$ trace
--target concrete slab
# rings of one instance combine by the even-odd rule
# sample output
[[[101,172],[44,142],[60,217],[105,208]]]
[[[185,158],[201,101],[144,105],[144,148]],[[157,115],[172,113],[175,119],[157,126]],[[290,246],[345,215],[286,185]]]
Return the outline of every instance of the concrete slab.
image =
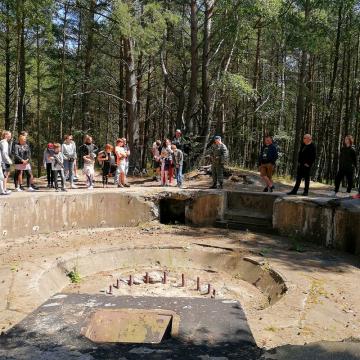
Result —
[[[168,298],[91,295],[57,294],[50,299],[5,335],[0,338],[0,359],[67,359],[71,358],[84,359],[168,359],[193,359],[210,358],[255,360],[260,358],[262,351],[257,347],[240,304],[236,301],[228,300],[184,298]],[[180,318],[179,331],[178,336],[165,341],[159,344],[101,344],[92,342],[81,334],[81,330],[89,317],[98,309],[109,309],[114,310],[123,308],[130,309],[161,309],[175,312]]]

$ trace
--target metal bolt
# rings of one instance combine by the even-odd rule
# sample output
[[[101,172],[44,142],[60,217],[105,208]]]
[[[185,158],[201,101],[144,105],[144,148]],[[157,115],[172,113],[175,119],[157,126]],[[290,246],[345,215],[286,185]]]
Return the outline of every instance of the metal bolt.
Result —
[[[168,283],[167,282],[167,274],[164,270],[163,283],[164,284]]]
[[[182,285],[180,286],[185,287],[185,276],[186,275],[182,274]]]
[[[110,285],[109,288],[108,294],[111,295],[113,294],[112,289],[112,285]]]
[[[119,279],[117,279],[116,282],[116,286],[115,286],[118,290],[120,286],[120,284]]]
[[[148,284],[149,284],[150,280],[149,279],[149,274],[150,273],[146,272],[145,279],[145,283]]]
[[[215,298],[216,294],[216,290],[214,289],[213,288],[213,293],[212,297]]]
[[[133,284],[133,277],[131,274],[129,277],[129,286],[132,286]]]
[[[208,284],[208,290],[207,294],[211,294],[211,284]]]
[[[201,278],[197,277],[197,289],[195,290],[200,291],[200,279]]]

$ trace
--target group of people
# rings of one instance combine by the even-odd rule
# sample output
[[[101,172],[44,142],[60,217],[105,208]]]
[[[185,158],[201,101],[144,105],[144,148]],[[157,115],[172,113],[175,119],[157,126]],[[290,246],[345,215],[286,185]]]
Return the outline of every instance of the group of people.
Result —
[[[43,162],[47,175],[47,186],[58,191],[66,191],[66,180],[68,180],[71,188],[75,189],[77,162],[81,162],[86,181],[87,188],[92,189],[94,185],[95,161],[97,160],[101,166],[102,172],[102,183],[105,188],[108,184],[110,175],[114,177],[114,183],[120,188],[131,186],[126,181],[129,168],[130,149],[127,144],[126,138],[117,138],[115,145],[107,144],[101,151],[93,142],[93,138],[86,134],[78,152],[72,135],[65,135],[63,143],[49,143],[44,151]],[[34,182],[31,165],[31,151],[28,141],[28,135],[26,131],[20,132],[17,141],[12,141],[12,135],[10,131],[3,131],[0,143],[0,195],[9,195],[8,182],[11,167],[14,163],[14,178],[15,190],[19,192],[24,191],[23,181],[26,176],[28,191],[34,191],[38,189]],[[153,143],[152,150],[153,166],[156,179],[164,186],[172,185],[175,177],[177,187],[183,188],[183,171],[187,154],[181,130],[177,129],[173,139],[157,140]],[[299,151],[297,172],[295,185],[288,195],[297,195],[302,180],[304,179],[305,185],[302,195],[307,196],[309,192],[311,171],[316,159],[316,148],[310,134],[305,134]],[[335,187],[332,195],[336,197],[343,179],[347,178],[347,192],[352,193],[354,175],[357,169],[357,156],[352,135],[346,135],[339,157],[339,169],[335,178]],[[274,192],[273,176],[278,158],[278,150],[271,136],[265,136],[258,160],[260,175],[265,184],[264,192]],[[228,159],[228,150],[220,136],[215,136],[209,151],[213,181],[211,188],[223,189],[224,167]],[[360,186],[359,193],[355,198],[360,198]]]
[[[114,147],[110,144],[106,144],[103,150],[99,151],[98,147],[93,142],[93,138],[89,135],[84,136],[84,142],[80,147],[78,152],[74,141],[72,135],[65,135],[63,143],[48,143],[43,155],[43,165],[46,170],[47,188],[53,188],[57,191],[66,191],[66,179],[68,180],[71,188],[76,189],[75,181],[76,177],[77,162],[79,159],[83,166],[83,172],[86,178],[86,184],[88,189],[93,189],[94,184],[95,166],[96,159],[101,166],[103,186],[107,186],[109,176],[113,174],[115,183],[119,188],[129,187],[126,181],[126,177],[129,167],[129,161],[130,151],[125,138],[118,138]],[[23,179],[26,175],[28,191],[35,191],[39,189],[34,183],[34,179],[31,166],[31,150],[28,141],[28,134],[24,131],[20,133],[17,141],[12,141],[12,135],[10,131],[3,131],[0,143],[0,195],[8,195],[12,193],[8,188],[8,182],[11,167],[14,163],[14,177],[15,191],[20,192],[24,191]]]
[[[310,134],[305,134],[298,155],[298,162],[295,185],[291,191],[286,194],[291,195],[297,195],[302,180],[304,179],[304,187],[303,196],[308,196],[310,184],[311,171],[316,159],[316,148]],[[340,152],[339,161],[339,169],[335,178],[335,187],[332,196],[337,196],[342,181],[346,176],[347,182],[347,193],[350,194],[353,187],[353,181],[355,173],[357,169],[357,155],[354,146],[354,140],[351,135],[347,135],[344,139],[343,145]],[[260,174],[265,184],[264,192],[274,192],[274,186],[272,178],[278,157],[278,149],[274,144],[271,136],[266,136],[259,155],[259,168]],[[358,194],[353,198],[360,198],[360,186],[359,184]]]
[[[179,147],[179,141],[175,141],[171,142],[168,138],[163,141],[157,140],[153,143],[152,149],[153,161],[153,167],[156,179],[159,180],[162,186],[168,186],[172,184],[175,172],[176,183],[179,188],[183,188],[183,175],[184,155],[183,151]],[[181,130],[177,130],[176,134],[181,134]]]

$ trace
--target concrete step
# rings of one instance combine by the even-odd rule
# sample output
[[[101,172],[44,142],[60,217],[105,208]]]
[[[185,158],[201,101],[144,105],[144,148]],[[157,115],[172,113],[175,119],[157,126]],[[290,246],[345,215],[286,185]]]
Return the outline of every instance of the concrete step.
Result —
[[[262,226],[272,226],[272,217],[267,214],[262,213],[262,212],[247,210],[226,210],[224,214],[224,220],[232,221],[246,224],[250,224]]]
[[[238,230],[247,231],[247,230],[255,233],[262,233],[266,234],[275,235],[277,234],[277,232],[271,225],[267,224],[262,225],[246,223],[241,223],[236,221],[226,220],[217,220],[215,224],[215,227],[230,229]]]
[[[283,194],[278,193],[247,192],[228,191],[226,194],[226,208],[229,210],[241,210],[252,211],[263,214],[271,218],[273,211],[273,207],[275,200]]]

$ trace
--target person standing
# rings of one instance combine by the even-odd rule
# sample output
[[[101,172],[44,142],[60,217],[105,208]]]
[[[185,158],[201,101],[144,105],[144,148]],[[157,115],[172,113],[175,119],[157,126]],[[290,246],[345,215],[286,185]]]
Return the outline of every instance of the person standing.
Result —
[[[161,185],[164,186],[168,186],[169,184],[169,170],[172,165],[172,153],[170,141],[169,139],[165,139],[162,146],[160,154],[161,172]]]
[[[54,181],[52,167],[52,162],[51,157],[53,156],[54,152],[54,144],[52,143],[48,143],[47,147],[44,152],[43,159],[44,168],[46,169],[47,175],[47,187],[49,188],[53,188]]]
[[[305,134],[303,138],[303,142],[300,149],[298,156],[298,165],[297,169],[296,182],[292,190],[286,194],[291,195],[297,195],[298,190],[300,185],[303,178],[305,183],[304,189],[303,196],[308,196],[309,189],[310,183],[310,179],[311,169],[315,161],[316,157],[316,148],[312,141],[312,136],[309,134]]]
[[[22,185],[23,175],[25,173],[28,179],[28,191],[34,191],[37,189],[34,185],[34,180],[32,172],[30,163],[31,155],[30,147],[26,140],[26,135],[22,133],[19,137],[19,141],[15,144],[13,149],[15,164],[15,173],[14,177],[15,183],[15,187],[17,192],[23,191]]]
[[[172,144],[171,148],[173,152],[173,161],[175,168],[177,184],[177,187],[182,188],[183,180],[182,172],[183,164],[183,160],[184,160],[183,156],[183,152],[179,149],[176,148],[178,147],[174,144]]]
[[[12,161],[10,155],[9,146],[10,140],[11,142],[12,135],[10,131],[4,130],[2,133],[2,139],[0,142],[0,154],[2,158],[3,168],[3,175],[4,179],[3,182],[3,191],[6,193],[11,193],[11,191],[7,189],[7,181],[10,175],[10,168],[12,164]]]
[[[354,173],[357,167],[357,157],[355,148],[353,146],[354,141],[352,135],[347,135],[344,139],[344,144],[340,151],[339,164],[339,169],[336,175],[335,180],[335,188],[332,195],[336,197],[340,187],[340,184],[345,176],[347,180],[347,193],[350,194],[353,186],[353,181]]]
[[[216,189],[219,182],[219,189],[223,189],[223,181],[224,167],[226,162],[228,158],[228,151],[227,147],[223,144],[220,136],[214,136],[214,143],[211,148],[211,167],[212,173],[213,183],[210,189]]]
[[[65,135],[64,139],[64,143],[62,145],[61,151],[63,155],[64,159],[64,171],[68,174],[68,178],[70,183],[70,187],[74,189],[78,187],[74,184],[74,164],[77,158],[76,145],[73,139],[72,135]]]
[[[115,182],[119,188],[129,187],[129,186],[126,182],[126,161],[127,153],[124,147],[124,142],[123,138],[119,138],[116,142],[115,150],[117,169],[116,168]]]
[[[84,143],[79,149],[84,163],[83,166],[83,172],[85,175],[87,179],[87,188],[89,189],[93,189],[94,178],[95,172],[94,166],[96,157],[96,153],[98,149],[94,143],[93,145],[93,140],[91,136],[89,135],[85,135],[84,139]]]
[[[111,164],[116,161],[114,159],[113,146],[110,144],[106,144],[104,150],[100,151],[97,158],[102,168],[102,181],[103,187],[107,187],[108,185],[108,180],[109,176],[111,173]]]
[[[125,176],[127,177],[129,169],[129,163],[130,149],[128,145],[127,146],[127,142],[126,138],[122,138],[124,146],[123,146],[126,153],[125,164]]]
[[[278,152],[276,147],[273,143],[273,140],[271,136],[266,136],[264,139],[264,144],[261,149],[259,157],[259,169],[261,178],[263,179],[266,185],[263,191],[266,192],[273,192],[274,188],[272,178],[274,171],[277,159],[278,159]]]
[[[4,170],[4,164],[2,156],[2,152],[0,150],[0,195],[10,195],[11,193],[11,191],[8,191],[6,190],[4,182],[5,182],[5,178],[3,168]]]
[[[58,182],[58,178],[60,174],[61,184],[61,191],[66,192],[65,184],[64,163],[64,157],[61,151],[62,146],[58,143],[54,143],[54,150],[52,156],[51,155],[50,159],[52,162],[52,167],[54,182],[55,187],[55,191],[59,192]]]

